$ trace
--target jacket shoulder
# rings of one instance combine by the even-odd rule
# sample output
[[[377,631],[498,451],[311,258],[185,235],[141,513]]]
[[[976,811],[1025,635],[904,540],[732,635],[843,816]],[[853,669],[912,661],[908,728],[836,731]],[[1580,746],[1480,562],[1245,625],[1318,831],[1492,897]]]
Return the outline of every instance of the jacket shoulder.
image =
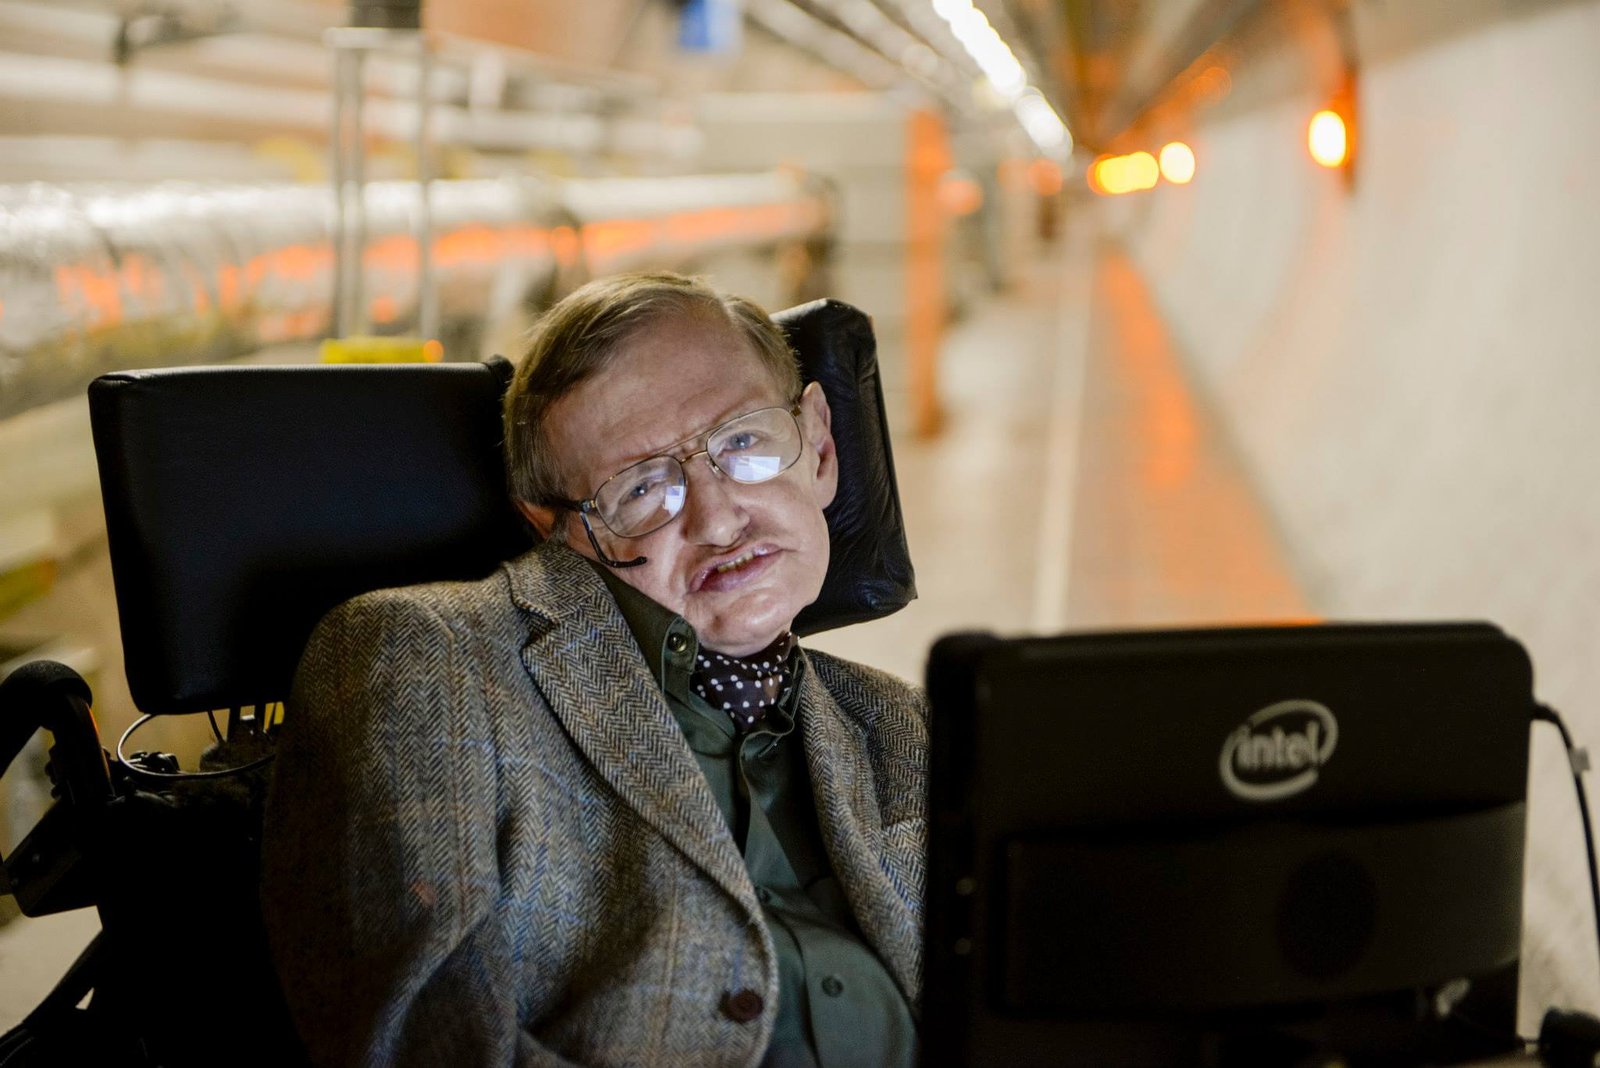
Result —
[[[489,637],[499,629],[513,625],[519,614],[510,598],[506,576],[499,570],[482,579],[469,581],[447,581],[380,589],[363,593],[336,606],[320,622],[308,644],[313,646],[333,632],[361,632],[371,637],[395,635],[423,630],[448,631],[464,636]]]
[[[882,819],[886,825],[901,824],[910,827],[925,816],[926,779],[929,753],[928,704],[924,690],[886,672],[823,653],[807,652],[809,663],[817,678],[837,704],[840,711],[858,726],[860,743],[871,766],[874,789]]]
[[[922,688],[884,670],[813,649],[806,649],[806,658],[837,701],[852,696],[870,702],[884,702],[896,705],[926,705],[928,698]]]
[[[845,711],[868,725],[884,716],[907,717],[924,724],[927,718],[927,696],[922,688],[886,671],[823,652],[807,650],[806,655],[811,667],[825,687]]]

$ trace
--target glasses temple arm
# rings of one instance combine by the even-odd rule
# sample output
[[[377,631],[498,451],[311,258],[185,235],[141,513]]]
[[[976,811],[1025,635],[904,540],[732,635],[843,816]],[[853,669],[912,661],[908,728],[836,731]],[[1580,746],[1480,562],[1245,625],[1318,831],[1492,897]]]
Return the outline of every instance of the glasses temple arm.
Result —
[[[556,502],[577,512],[590,542],[599,560],[608,566],[620,570],[640,566],[647,562],[648,558],[642,555],[626,561],[619,561],[609,556],[601,546],[589,520],[588,513],[592,502]]]

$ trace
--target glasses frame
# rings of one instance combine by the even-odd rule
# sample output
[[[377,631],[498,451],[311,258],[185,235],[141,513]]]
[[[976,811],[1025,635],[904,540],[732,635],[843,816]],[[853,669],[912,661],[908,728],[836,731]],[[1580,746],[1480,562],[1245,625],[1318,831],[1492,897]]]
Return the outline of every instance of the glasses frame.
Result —
[[[615,531],[598,511],[598,496],[605,486],[637,467],[657,460],[668,459],[677,463],[683,475],[686,505],[687,501],[687,468],[699,456],[705,456],[710,467],[717,476],[741,485],[759,485],[773,480],[794,466],[804,451],[804,429],[800,421],[801,403],[797,400],[789,405],[769,405],[733,416],[702,432],[684,439],[672,448],[704,439],[708,445],[711,438],[729,425],[763,412],[784,411],[793,421],[802,446],[793,460],[769,477],[753,482],[740,481],[719,466],[711,455],[708,447],[680,456],[668,451],[649,456],[625,467],[602,481],[588,497],[582,500],[551,498],[548,503],[577,513],[592,547],[601,561],[612,568],[621,569],[639,566],[647,562],[649,558],[641,555],[625,562],[614,559],[602,548],[589,517],[595,516],[613,537],[629,540],[645,537],[665,528],[682,515],[682,508],[657,526],[632,535],[624,535]]]

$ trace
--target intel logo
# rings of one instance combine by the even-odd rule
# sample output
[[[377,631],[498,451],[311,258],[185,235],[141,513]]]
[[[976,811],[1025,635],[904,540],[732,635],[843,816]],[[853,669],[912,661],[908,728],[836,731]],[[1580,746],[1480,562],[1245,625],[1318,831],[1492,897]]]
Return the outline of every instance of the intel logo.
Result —
[[[1232,794],[1247,801],[1276,801],[1301,793],[1316,782],[1319,771],[1333,754],[1337,742],[1338,724],[1329,708],[1309,699],[1283,700],[1259,710],[1229,735],[1221,751],[1220,770],[1223,783]]]

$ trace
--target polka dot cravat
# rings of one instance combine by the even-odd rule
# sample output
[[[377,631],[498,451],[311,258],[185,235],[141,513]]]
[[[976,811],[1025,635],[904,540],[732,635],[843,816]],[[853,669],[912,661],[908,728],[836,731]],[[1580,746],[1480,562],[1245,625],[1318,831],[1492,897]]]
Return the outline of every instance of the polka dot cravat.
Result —
[[[740,734],[748,733],[761,723],[770,709],[776,706],[793,676],[793,656],[797,647],[797,639],[786,631],[771,646],[747,657],[732,657],[703,647],[697,655],[695,667],[690,677],[691,689],[714,708],[720,708],[729,715]]]

